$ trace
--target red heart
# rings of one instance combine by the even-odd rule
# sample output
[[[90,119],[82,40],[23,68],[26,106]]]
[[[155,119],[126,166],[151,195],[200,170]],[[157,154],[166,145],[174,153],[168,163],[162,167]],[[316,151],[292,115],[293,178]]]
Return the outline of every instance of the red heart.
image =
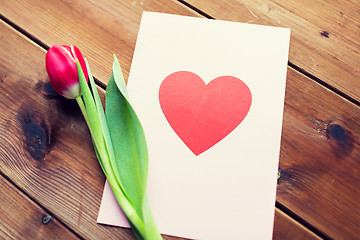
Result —
[[[246,116],[250,108],[252,100],[251,92],[245,83],[236,77],[228,76],[223,76],[213,79],[207,86],[202,79],[197,75],[191,72],[184,71],[180,71],[171,74],[164,79],[160,87],[159,94],[160,105],[167,120],[173,129],[180,138],[196,156],[200,154],[213,146],[225,137],[237,127],[243,120]]]

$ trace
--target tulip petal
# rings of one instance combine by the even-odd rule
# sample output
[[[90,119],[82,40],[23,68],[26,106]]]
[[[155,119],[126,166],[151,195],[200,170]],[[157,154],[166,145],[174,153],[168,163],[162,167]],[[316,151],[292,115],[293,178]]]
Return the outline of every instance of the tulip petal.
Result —
[[[46,68],[49,78],[51,84],[55,91],[64,96],[64,91],[75,92],[69,89],[74,87],[73,86],[77,84],[79,88],[78,81],[78,76],[77,71],[76,64],[73,58],[68,50],[62,46],[54,45],[48,51],[46,55]],[[77,95],[70,96],[69,94],[66,94],[65,98],[75,98]],[[80,94],[76,90],[75,93]]]
[[[65,45],[61,46],[57,45],[53,45],[48,51],[46,55],[46,69],[49,76],[50,83],[55,91],[67,98],[73,99],[81,94],[78,75],[77,67],[75,59],[78,59],[83,70],[85,75],[86,83],[88,80],[88,76],[86,66],[82,55],[78,48],[74,46],[69,47]]]
[[[80,94],[80,88],[79,83],[77,83],[67,89],[62,91],[62,95],[66,98],[70,99],[74,99],[75,96],[79,96]]]

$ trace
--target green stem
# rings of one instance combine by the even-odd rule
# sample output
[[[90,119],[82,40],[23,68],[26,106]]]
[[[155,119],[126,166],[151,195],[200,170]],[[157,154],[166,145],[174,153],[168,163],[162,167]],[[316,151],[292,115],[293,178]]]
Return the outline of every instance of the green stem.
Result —
[[[81,96],[76,96],[78,97],[75,97],[76,102],[77,102],[80,109],[83,115],[89,129],[90,129],[90,124],[86,110],[84,103]]]
[[[145,228],[143,233],[142,231],[141,234],[144,238],[145,239],[158,240],[162,240],[162,237],[157,228],[156,223],[154,219],[150,208],[150,204],[148,200],[147,196],[145,196],[143,203],[144,224]]]

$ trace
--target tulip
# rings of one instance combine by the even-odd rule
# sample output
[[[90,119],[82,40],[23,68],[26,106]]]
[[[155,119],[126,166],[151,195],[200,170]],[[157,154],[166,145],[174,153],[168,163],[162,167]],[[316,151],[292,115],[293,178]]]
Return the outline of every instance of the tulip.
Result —
[[[83,57],[80,51],[76,46],[72,45],[68,46],[64,45],[53,45],[48,51],[46,55],[46,70],[49,76],[50,82],[55,91],[66,98],[70,99],[74,99],[81,95],[78,72],[77,67],[76,60],[78,60],[84,73],[86,81],[88,81],[88,74],[85,62]]]
[[[67,98],[76,100],[89,128],[96,155],[117,201],[126,215],[133,230],[135,237],[140,240],[163,240],[158,230],[151,212],[145,189],[148,165],[148,159],[146,141],[142,126],[136,114],[127,99],[127,91],[123,75],[117,59],[114,55],[113,70],[106,93],[107,110],[105,114],[92,74],[86,60],[75,46],[63,46],[53,45],[46,54],[46,69],[48,73],[50,82],[56,92]]]

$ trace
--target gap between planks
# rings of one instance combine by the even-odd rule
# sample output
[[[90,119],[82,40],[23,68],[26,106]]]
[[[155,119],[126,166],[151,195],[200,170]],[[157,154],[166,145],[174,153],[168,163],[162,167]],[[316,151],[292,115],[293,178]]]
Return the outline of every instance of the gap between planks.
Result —
[[[320,238],[327,240],[331,238],[324,233],[319,230],[310,224],[305,220],[299,216],[295,213],[290,210],[285,206],[277,201],[275,205],[277,209],[278,209],[294,220],[307,229],[316,235]]]
[[[4,16],[0,13],[0,20],[1,20],[10,26],[23,35],[27,38],[32,41],[39,46],[47,51],[50,47],[39,39],[34,36],[30,33],[19,26]],[[100,87],[105,90],[106,88],[106,84],[105,84],[100,81],[94,76],[94,80],[96,84]]]
[[[306,76],[321,85],[335,93],[343,98],[356,105],[360,107],[360,102],[346,94],[341,91],[333,86],[325,82],[319,78],[296,65],[288,60],[288,66],[298,72]],[[1,14],[0,15],[0,19],[22,34],[41,47],[47,51],[50,47],[39,39],[34,36],[30,33],[19,26]],[[215,19],[215,18],[204,12],[192,5],[183,0],[176,0],[181,4],[187,7],[204,17],[208,19]],[[100,81],[94,76],[95,83],[100,87],[106,91],[106,84]]]
[[[7,176],[2,172],[0,170],[0,177],[3,177],[10,185],[14,186],[16,190],[25,195],[28,199],[30,201],[36,205],[40,208],[45,212],[49,214],[51,217],[55,218],[58,223],[68,230],[75,236],[79,239],[83,239],[78,233],[74,231],[64,223],[54,214],[41,204],[35,199],[33,198],[22,189],[16,184]]]
[[[290,67],[313,80],[321,85],[334,92],[338,95],[344,98],[358,106],[360,106],[360,102],[343,93],[339,90],[324,82],[320,79],[301,68],[290,62],[288,62],[289,67]],[[284,213],[304,227],[319,237],[323,239],[330,239],[327,235],[323,233],[308,223],[303,219],[294,213],[277,201],[276,202],[276,208]],[[4,16],[0,13],[0,19],[40,47],[46,50],[48,50],[50,47],[39,39]],[[37,205],[52,216],[57,217],[54,215],[43,206],[25,192],[20,188],[6,176],[0,172],[1,177],[2,176],[10,183]],[[215,18],[200,10],[185,1],[181,0],[176,0],[180,3],[208,19],[215,19]],[[56,220],[80,239],[83,238],[75,232],[65,224],[58,219]],[[102,89],[106,90],[106,85],[94,77],[95,83]]]

